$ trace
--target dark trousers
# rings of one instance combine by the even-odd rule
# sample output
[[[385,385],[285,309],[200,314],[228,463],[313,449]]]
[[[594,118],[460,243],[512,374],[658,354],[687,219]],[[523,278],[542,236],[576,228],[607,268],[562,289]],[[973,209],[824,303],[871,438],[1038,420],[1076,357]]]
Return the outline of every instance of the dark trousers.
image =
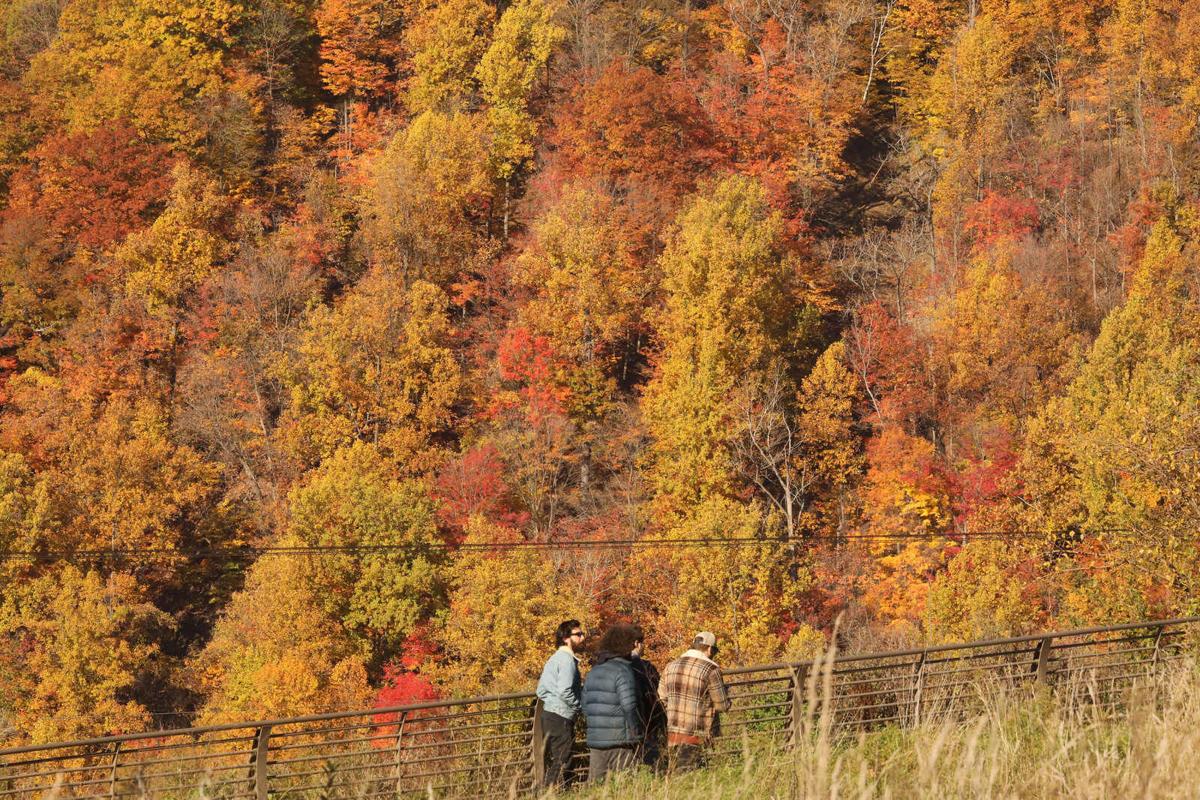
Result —
[[[666,733],[665,727],[660,726],[649,728],[641,747],[641,762],[648,766],[656,773],[665,767]]]
[[[569,762],[574,741],[574,722],[551,712],[542,711],[542,727],[545,739],[545,769],[543,787],[561,786],[565,784],[565,771]]]
[[[590,783],[600,783],[610,774],[633,768],[638,762],[638,754],[635,746],[600,749],[591,748],[589,754],[589,774],[588,779]]]
[[[705,750],[701,745],[687,744],[673,744],[668,747],[669,771],[674,772],[685,772],[703,767],[705,763]]]

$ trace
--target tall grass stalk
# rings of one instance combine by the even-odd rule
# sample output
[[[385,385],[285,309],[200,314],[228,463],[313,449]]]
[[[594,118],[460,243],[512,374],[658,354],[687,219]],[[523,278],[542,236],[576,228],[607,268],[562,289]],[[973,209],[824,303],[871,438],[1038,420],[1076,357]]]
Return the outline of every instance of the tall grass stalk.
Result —
[[[610,798],[763,798],[863,800],[922,798],[1194,798],[1200,796],[1200,666],[1188,660],[1161,671],[1158,677],[1124,690],[1116,709],[1096,703],[1103,687],[1083,681],[1070,686],[1009,688],[980,684],[971,712],[923,714],[924,720],[911,727],[895,727],[838,737],[828,716],[809,713],[794,746],[747,747],[742,760],[720,763],[695,773],[657,778],[645,773],[619,776],[607,784],[576,794],[579,800]],[[827,701],[833,693],[828,659],[823,670],[808,683],[808,708],[815,708],[818,691]]]

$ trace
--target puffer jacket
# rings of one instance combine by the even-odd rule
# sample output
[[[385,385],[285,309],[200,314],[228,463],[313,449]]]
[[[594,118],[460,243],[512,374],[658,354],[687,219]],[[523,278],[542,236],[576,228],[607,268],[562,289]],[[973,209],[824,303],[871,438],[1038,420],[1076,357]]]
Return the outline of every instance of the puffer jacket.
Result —
[[[584,682],[582,704],[587,724],[587,743],[589,748],[598,749],[635,746],[641,743],[643,736],[639,714],[635,678],[629,657],[602,652]]]

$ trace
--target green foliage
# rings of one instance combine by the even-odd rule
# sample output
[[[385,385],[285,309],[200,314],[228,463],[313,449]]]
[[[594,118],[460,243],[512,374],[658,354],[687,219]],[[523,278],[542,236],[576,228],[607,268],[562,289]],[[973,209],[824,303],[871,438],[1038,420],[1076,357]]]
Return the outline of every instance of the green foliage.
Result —
[[[359,441],[334,453],[293,490],[289,498],[290,531],[297,541],[307,546],[377,547],[377,552],[354,552],[317,558],[310,566],[312,587],[326,612],[350,633],[369,642],[374,656],[381,661],[391,656],[416,625],[442,605],[443,578],[432,504],[422,483],[396,480],[394,471],[375,446]]]

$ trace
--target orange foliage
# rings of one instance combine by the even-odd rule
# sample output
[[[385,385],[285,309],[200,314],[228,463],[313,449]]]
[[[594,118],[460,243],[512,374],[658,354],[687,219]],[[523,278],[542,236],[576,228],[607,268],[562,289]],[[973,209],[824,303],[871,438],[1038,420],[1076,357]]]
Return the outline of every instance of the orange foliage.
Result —
[[[69,563],[13,558],[0,565],[0,633],[21,645],[0,656],[0,704],[27,740],[141,726],[151,705],[216,720],[529,687],[548,651],[544,636],[564,617],[643,622],[659,651],[711,625],[738,661],[804,656],[843,611],[850,642],[945,639],[1194,610],[1200,598],[1195,542],[1200,498],[1200,5],[1179,0],[894,0],[667,2],[292,0],[0,0],[0,546],[63,555]],[[489,545],[719,536],[757,539],[720,554],[707,547],[488,550]],[[318,550],[304,559],[154,558],[215,547],[294,543]],[[1008,541],[970,539],[983,527],[1042,532]],[[1096,539],[1095,528],[1134,530],[1137,536]]]

